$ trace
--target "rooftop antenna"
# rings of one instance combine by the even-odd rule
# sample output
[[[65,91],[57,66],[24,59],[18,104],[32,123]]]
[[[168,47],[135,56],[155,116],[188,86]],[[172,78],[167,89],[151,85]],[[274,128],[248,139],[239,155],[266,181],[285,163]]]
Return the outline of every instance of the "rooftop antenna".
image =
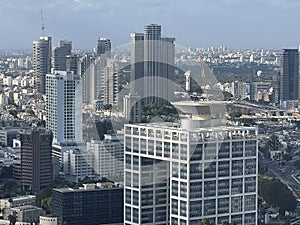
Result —
[[[42,33],[42,37],[46,36],[45,35],[45,28],[43,15],[43,11],[41,11],[41,18],[42,28],[41,26]]]

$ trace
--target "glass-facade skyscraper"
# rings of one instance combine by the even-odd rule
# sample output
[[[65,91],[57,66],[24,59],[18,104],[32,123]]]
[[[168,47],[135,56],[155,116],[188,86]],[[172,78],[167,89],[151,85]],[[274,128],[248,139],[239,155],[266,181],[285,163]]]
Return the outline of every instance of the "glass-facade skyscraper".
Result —
[[[131,33],[131,71],[132,93],[135,93],[142,98],[145,104],[152,102],[169,102],[173,100],[174,90],[173,84],[174,78],[175,42],[175,38],[162,37],[161,32],[161,25],[155,24],[151,24],[144,27],[144,33]]]
[[[61,71],[65,71],[67,70],[66,65],[67,67],[66,59],[67,61],[67,56],[69,56],[71,55],[72,45],[72,41],[68,40],[61,40],[59,46],[55,48],[54,47],[53,56],[53,64],[52,68],[55,70]],[[78,71],[74,71],[75,74]]]
[[[298,100],[299,98],[299,83],[300,85],[299,78],[299,53],[298,49],[284,49],[282,55],[281,67],[280,86],[280,99],[281,101],[292,100]]]
[[[205,121],[184,121],[180,124],[174,123],[158,123],[125,125],[125,184],[124,197],[125,201],[124,214],[125,225],[145,224],[168,225],[198,225],[203,218],[209,219],[212,224],[221,224],[225,222],[247,225],[257,225],[257,188],[258,166],[257,154],[258,150],[257,139],[258,131],[255,127],[229,126],[218,124],[208,127]],[[208,107],[203,105],[196,108],[198,112]]]

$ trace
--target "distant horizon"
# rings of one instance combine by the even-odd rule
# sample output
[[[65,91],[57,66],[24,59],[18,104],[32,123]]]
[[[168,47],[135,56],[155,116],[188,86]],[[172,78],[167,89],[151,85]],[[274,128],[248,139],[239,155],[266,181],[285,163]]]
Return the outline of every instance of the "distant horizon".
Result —
[[[228,49],[226,50],[234,51],[243,50],[241,51],[252,50],[257,50],[276,51],[281,51],[285,49],[299,49],[296,47],[287,47],[279,49],[258,48],[252,48],[254,49],[248,48],[233,48],[226,46],[207,46],[193,47],[189,46],[185,48],[187,48],[191,47],[193,49],[203,49],[201,48],[207,49],[212,47],[215,48],[221,47],[225,47]],[[7,51],[12,52],[14,51],[19,52],[23,51],[28,52],[32,51],[32,49],[26,48],[14,49],[10,48],[6,49],[1,49],[0,47],[0,52],[4,52]],[[93,48],[89,49],[85,48],[80,48],[74,49],[76,48],[72,47],[72,51],[81,51],[88,52],[86,51],[92,52],[93,50]],[[112,46],[112,50],[116,49],[120,46],[122,46],[122,44],[116,47]],[[55,45],[54,46],[52,42],[52,48],[54,48],[58,46],[58,44]],[[181,46],[183,45],[178,45]]]
[[[298,29],[295,25],[295,21],[299,21],[300,17],[299,13],[300,5],[299,0],[290,0],[287,4],[286,0],[268,0],[264,1],[256,0],[249,1],[235,0],[192,0],[185,2],[178,0],[130,0],[126,1],[118,0],[111,1],[107,0],[46,0],[42,1],[32,0],[15,0],[12,4],[11,0],[2,0],[0,4],[1,36],[0,49],[24,49],[31,48],[33,40],[38,40],[42,33],[41,28],[43,23],[45,27],[45,35],[53,37],[53,47],[62,39],[69,39],[73,41],[74,49],[92,49],[95,45],[98,37],[106,37],[111,39],[114,46],[130,42],[130,32],[142,32],[145,25],[155,23],[162,25],[162,35],[176,38],[176,42],[188,47],[211,46],[227,46],[231,49],[280,49],[290,46],[297,46],[300,41]],[[43,21],[40,15],[43,10]]]

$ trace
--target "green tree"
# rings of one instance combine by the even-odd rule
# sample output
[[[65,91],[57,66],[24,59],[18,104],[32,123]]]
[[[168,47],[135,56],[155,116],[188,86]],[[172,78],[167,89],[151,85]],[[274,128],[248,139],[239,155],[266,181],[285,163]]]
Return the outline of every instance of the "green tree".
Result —
[[[28,109],[30,110],[27,110],[27,113],[32,116],[36,115],[35,114],[33,110],[32,109]]]
[[[233,120],[239,119],[242,115],[243,114],[239,111],[236,111],[229,113],[230,119]]]
[[[16,118],[17,118],[18,112],[17,110],[9,110],[9,114]]]
[[[36,201],[38,206],[42,206],[42,201],[46,199],[51,197],[52,195],[52,187],[48,187],[44,189],[43,189],[38,193],[36,197]],[[45,200],[44,203],[45,205]]]
[[[52,197],[47,197],[49,198],[42,199],[41,202],[41,206],[49,215],[52,211]]]
[[[104,138],[104,134],[112,133],[113,131],[113,129],[112,124],[110,120],[102,120],[104,121],[100,121],[96,122],[96,129],[100,138],[100,140],[103,140]]]
[[[260,176],[259,178],[258,189],[259,194],[267,203],[276,207],[279,207],[280,211],[280,214],[283,215],[285,211],[291,211],[295,209],[297,203],[296,199],[286,185],[285,185],[277,178],[268,177],[264,177]]]
[[[211,224],[207,218],[205,218],[201,220],[199,224],[200,225],[211,225]]]
[[[171,105],[167,105],[159,103],[149,103],[149,104],[144,106],[142,110],[142,122],[146,123],[150,122],[153,118],[158,117],[164,121],[167,122],[173,122],[179,119],[178,113],[175,107]]]
[[[110,104],[105,104],[104,106],[103,104],[103,109],[106,110],[111,110],[112,109],[112,105]]]
[[[222,225],[230,225],[230,223],[226,221],[224,221],[223,220]]]
[[[233,97],[233,95],[229,92],[224,91],[223,94],[224,100],[227,101],[232,99]]]
[[[15,225],[17,221],[17,219],[15,215],[9,215],[8,217],[9,223],[10,221],[9,225]]]
[[[4,179],[7,178],[12,178],[13,176],[13,167],[12,165],[8,167],[2,167],[0,170],[0,178]]]

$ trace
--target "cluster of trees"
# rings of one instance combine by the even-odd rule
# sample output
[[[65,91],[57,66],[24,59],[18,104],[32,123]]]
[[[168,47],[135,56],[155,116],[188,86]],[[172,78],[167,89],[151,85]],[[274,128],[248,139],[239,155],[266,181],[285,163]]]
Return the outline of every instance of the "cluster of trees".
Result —
[[[286,185],[285,185],[277,178],[261,176],[259,177],[258,188],[258,192],[261,197],[270,205],[277,207],[279,207],[279,211],[281,215],[284,215],[285,211],[293,211],[296,207],[297,202],[296,199]]]
[[[13,167],[12,165],[8,167],[4,167],[0,168],[0,179],[9,179],[13,177]]]
[[[242,115],[243,114],[239,111],[232,111],[234,112],[230,112],[229,115],[231,120],[235,121],[239,119]]]
[[[2,182],[0,188],[0,198],[7,198],[15,196],[22,194],[23,194],[21,190],[19,185],[12,181],[5,181],[7,182]]]
[[[97,121],[96,124],[96,129],[99,136],[100,140],[103,140],[104,138],[104,134],[112,133],[113,131],[112,122],[109,120],[104,120],[102,121]]]
[[[179,117],[178,113],[175,107],[171,105],[169,105],[158,103],[151,103],[143,107],[142,112],[142,122],[144,123],[148,123],[154,119],[155,117],[159,117],[162,120],[166,122],[173,122],[178,120],[180,118]]]

